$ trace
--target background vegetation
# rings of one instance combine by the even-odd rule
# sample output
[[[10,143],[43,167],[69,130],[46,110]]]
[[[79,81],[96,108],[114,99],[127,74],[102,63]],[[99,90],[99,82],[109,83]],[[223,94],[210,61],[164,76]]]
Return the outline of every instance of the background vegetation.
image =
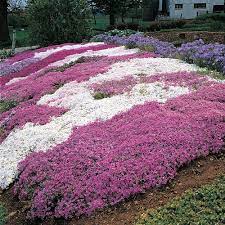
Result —
[[[5,223],[6,212],[5,208],[1,205],[1,202],[0,204],[0,225],[4,225]]]
[[[45,45],[57,43],[74,42],[81,42],[85,38],[91,35],[90,12],[89,8],[85,0],[73,0],[69,1],[59,0],[57,2],[54,0],[31,0],[28,5],[28,14],[30,34],[31,39],[33,43],[38,44]]]
[[[223,177],[214,183],[214,184],[205,186],[195,191],[190,191],[186,193],[183,197],[175,199],[170,203],[156,210],[151,210],[147,213],[143,215],[141,220],[136,225],[169,225],[173,224],[186,225],[191,225],[196,224],[200,225],[223,224],[225,223],[225,177]]]

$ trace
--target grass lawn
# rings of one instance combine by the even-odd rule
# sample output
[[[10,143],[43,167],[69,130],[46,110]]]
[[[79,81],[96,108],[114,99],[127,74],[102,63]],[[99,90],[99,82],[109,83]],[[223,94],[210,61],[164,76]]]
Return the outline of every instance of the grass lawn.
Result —
[[[29,34],[27,28],[23,29],[25,30],[16,30],[16,47],[24,47],[29,45]],[[13,30],[10,26],[9,31],[10,29],[10,36],[12,40],[12,38]]]
[[[109,22],[109,16],[107,15],[99,15],[101,16],[96,16],[96,25],[93,18],[93,25],[94,29],[101,30],[106,30],[106,28],[110,25]],[[149,22],[145,22],[140,20],[134,19],[133,21],[132,18],[124,18],[125,23],[132,23],[130,22],[141,24],[139,25],[145,24],[149,24]],[[122,19],[119,17],[116,18],[116,23],[118,24],[122,23]]]

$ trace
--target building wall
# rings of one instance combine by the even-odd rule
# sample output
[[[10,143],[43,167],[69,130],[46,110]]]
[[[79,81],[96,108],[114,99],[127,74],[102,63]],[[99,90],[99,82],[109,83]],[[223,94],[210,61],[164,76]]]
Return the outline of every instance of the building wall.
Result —
[[[194,18],[199,15],[204,14],[208,12],[209,13],[213,12],[213,6],[216,5],[224,5],[224,0],[168,0],[169,2],[169,7],[168,9],[170,18],[178,18],[189,19]],[[194,4],[196,4],[197,3],[206,3],[206,8],[194,8]],[[181,9],[175,9],[175,4],[183,4],[183,8]]]

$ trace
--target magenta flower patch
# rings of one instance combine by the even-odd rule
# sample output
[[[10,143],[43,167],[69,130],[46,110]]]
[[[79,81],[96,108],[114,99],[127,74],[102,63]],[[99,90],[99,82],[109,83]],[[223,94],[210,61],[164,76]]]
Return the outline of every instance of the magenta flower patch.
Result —
[[[190,88],[197,89],[203,86],[209,86],[213,84],[216,84],[216,80],[209,80],[209,78],[205,76],[202,76],[196,73],[184,72],[177,72],[179,73],[174,73],[158,74],[153,76],[145,77],[141,77],[141,82],[148,83],[152,83],[158,81],[158,82],[162,82],[168,85],[179,86],[185,86]]]
[[[26,103],[21,105],[8,111],[1,114],[0,115],[0,127],[2,131],[0,135],[0,143],[3,141],[14,128],[22,127],[24,125],[29,122],[42,125],[47,123],[48,121],[49,123],[50,118],[54,116],[59,116],[66,112],[66,111],[67,110],[54,107],[44,106],[39,106],[28,102]]]
[[[225,124],[225,103],[220,101],[220,96],[225,96],[225,84],[220,84],[212,87],[206,87],[191,96],[187,95],[173,100],[164,106],[157,103],[150,103],[136,107],[105,122],[98,122],[79,128],[75,128],[69,140],[47,152],[34,153],[27,157],[19,166],[20,178],[15,187],[15,194],[19,195],[21,200],[32,200],[32,206],[28,216],[33,218],[50,216],[67,218],[74,215],[89,214],[95,210],[109,205],[113,205],[137,193],[143,192],[147,189],[165,184],[175,176],[179,167],[201,156],[205,156],[211,153],[219,152],[224,144]],[[203,92],[215,97],[202,99],[201,95]]]
[[[93,84],[89,87],[93,90],[93,92],[97,93],[98,92],[103,93],[108,95],[112,95],[121,94],[125,92],[129,92],[137,82],[135,78],[131,76],[128,76],[120,80],[115,80],[103,82],[102,84],[98,83]]]

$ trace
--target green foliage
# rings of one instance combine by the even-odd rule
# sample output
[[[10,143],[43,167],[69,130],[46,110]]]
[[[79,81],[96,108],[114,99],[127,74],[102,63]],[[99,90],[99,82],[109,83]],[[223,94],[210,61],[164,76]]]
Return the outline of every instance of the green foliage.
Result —
[[[54,68],[50,68],[52,69],[47,70],[47,72],[63,72],[67,69],[71,67],[77,63],[77,61],[72,61],[74,62],[67,63],[61,66]]]
[[[225,13],[210,13],[212,14],[207,14],[201,15],[195,19],[193,23],[206,24],[208,24],[209,30],[210,31],[220,32],[225,31]]]
[[[156,210],[150,210],[147,214],[143,214],[140,221],[136,224],[141,225],[170,225],[174,224],[185,225],[191,225],[196,224],[200,225],[225,224],[225,177],[223,177],[211,185],[207,185],[195,191],[189,191],[182,197],[174,200],[165,206],[160,208]]]
[[[201,22],[197,20],[192,20],[194,21],[191,21],[185,24],[182,28],[183,30],[188,31],[209,31],[210,29],[211,22],[201,21]]]
[[[6,221],[5,219],[6,215],[6,211],[4,207],[0,204],[0,225],[4,225]]]
[[[117,35],[118,36],[129,36],[138,32],[135,31],[130,29],[121,30],[117,29],[113,29],[115,30],[110,30],[110,31],[103,33],[107,35],[113,36]]]
[[[212,13],[208,14],[204,14],[197,17],[196,20],[201,21],[211,20],[225,22],[225,13]]]
[[[144,45],[139,47],[141,50],[151,52],[155,52],[156,48],[155,50],[154,46],[150,45]]]
[[[140,29],[141,27],[139,24],[130,22],[128,23],[120,23],[113,26],[109,26],[108,25],[107,30],[116,30],[114,29],[121,30],[134,30],[136,31]]]
[[[4,128],[0,126],[0,138],[5,132]]]
[[[6,41],[2,42],[4,41],[0,41],[0,50],[6,48],[11,47],[11,40]]]
[[[94,99],[98,100],[110,97],[110,95],[105,93],[99,92],[98,92],[94,94]]]
[[[3,49],[4,50],[0,50],[0,60],[8,58],[12,56],[13,54],[13,52],[12,51]]]
[[[198,71],[199,74],[205,76],[203,75],[208,76],[209,76],[215,79],[220,80],[224,80],[225,78],[225,76],[221,73],[214,70],[209,70],[208,68],[202,67],[204,68],[200,68]]]
[[[139,30],[144,32],[155,31],[159,31],[163,29],[172,29],[179,28],[179,29],[183,27],[186,23],[186,21],[182,20],[170,20],[166,21],[159,21],[149,22],[147,26],[144,26],[137,23],[122,23],[112,26],[110,26],[106,29],[110,30],[113,29],[124,30],[128,29],[132,30],[139,31]]]
[[[76,60],[69,63],[65,63],[64,65],[54,68],[51,68],[46,71],[49,72],[63,72],[67,69],[75,65],[76,64],[83,63],[94,57],[83,56],[81,57]]]
[[[14,28],[23,28],[28,26],[28,22],[27,15],[24,13],[12,13],[8,15],[8,25],[13,27]]]
[[[11,109],[17,106],[18,104],[16,101],[12,100],[7,101],[3,100],[0,100],[0,113],[2,113]]]
[[[132,49],[137,47],[137,44],[134,42],[130,42],[125,45],[126,49]]]
[[[147,31],[159,31],[163,29],[169,29],[182,28],[186,23],[186,21],[182,20],[170,20],[166,21],[159,21],[151,22],[148,27],[145,27],[144,30]]]
[[[30,0],[28,4],[28,13],[31,36],[32,41],[37,44],[46,45],[54,43],[76,42],[80,42],[91,35],[91,29],[90,10],[87,4],[86,0]]]
[[[222,32],[225,31],[225,21],[223,22],[217,21],[213,21],[212,23],[211,21],[210,27],[210,31],[218,31]]]
[[[122,0],[124,1],[118,0],[93,0],[93,1],[96,5],[98,7],[103,10],[106,14],[110,14],[112,13],[116,15],[120,14],[122,12],[127,13],[128,9],[132,8],[137,7],[141,4],[141,1],[139,0]]]
[[[136,8],[136,9],[140,6],[142,1],[140,0],[122,0],[124,1],[118,0],[92,0],[96,5],[96,6],[107,14],[110,15],[110,25],[115,25],[115,17],[116,15],[120,15],[123,17],[127,15],[131,8]]]
[[[79,58],[74,62],[77,63],[82,63],[86,62],[90,59],[94,57],[83,56]]]
[[[17,30],[16,33],[16,47],[30,46],[28,45],[30,44],[29,37],[29,32],[26,28],[22,30]],[[10,33],[10,36],[12,36],[12,30]]]

